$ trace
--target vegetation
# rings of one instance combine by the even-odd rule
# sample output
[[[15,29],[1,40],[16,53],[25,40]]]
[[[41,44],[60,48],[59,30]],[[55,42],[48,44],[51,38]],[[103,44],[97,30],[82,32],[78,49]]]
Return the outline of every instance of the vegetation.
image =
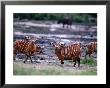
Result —
[[[27,66],[16,63],[15,65],[14,63],[14,70],[13,71],[14,75],[96,75],[97,73],[97,72],[96,68],[92,68],[88,70],[79,70],[81,69],[77,70],[79,69],[74,69],[74,68],[71,70],[66,69],[68,70],[63,69],[65,68],[59,67],[50,67],[46,66],[41,68],[37,67],[34,67],[36,68],[29,66],[31,67],[27,67]]]
[[[81,64],[85,64],[91,66],[97,66],[97,61],[92,58],[87,58],[87,63],[85,59],[81,59],[80,62]],[[71,59],[69,62],[73,63],[73,61]]]
[[[24,19],[33,20],[52,20],[50,21],[55,20],[63,19],[66,15],[67,16],[73,20],[73,22],[78,23],[93,23],[97,24],[97,14],[95,13],[14,13],[14,18],[19,18],[20,20]]]
[[[87,63],[85,59],[81,59],[80,62],[81,64],[85,64],[91,66],[97,66],[97,61],[92,58],[87,58]],[[68,62],[73,63],[73,61],[71,60]]]
[[[92,66],[97,66],[97,61],[92,58],[88,58],[86,64]],[[85,60],[83,60],[85,59],[81,60],[81,64],[85,64]]]

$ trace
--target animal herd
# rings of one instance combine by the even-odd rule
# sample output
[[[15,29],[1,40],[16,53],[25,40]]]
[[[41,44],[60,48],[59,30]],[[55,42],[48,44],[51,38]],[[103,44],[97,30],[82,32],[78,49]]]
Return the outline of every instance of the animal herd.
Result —
[[[97,52],[97,42],[91,42],[85,45],[83,45],[80,43],[71,44],[67,45],[56,42],[51,42],[53,43],[50,43],[54,48],[55,53],[58,58],[63,66],[64,62],[64,60],[71,60],[75,63],[74,64],[75,67],[77,62],[78,64],[78,68],[80,65],[80,63],[82,50],[85,50],[86,51],[85,58],[86,60],[87,55],[91,56],[91,54],[94,54],[92,53]],[[32,63],[33,62],[32,60],[32,56],[33,56],[37,54],[43,53],[43,48],[42,48],[37,44],[35,43],[35,39],[34,41],[26,39],[22,40],[16,40],[13,44],[13,52],[14,56],[13,54],[14,57],[13,57],[15,61],[16,55],[20,53],[25,54],[26,58],[25,56],[24,64],[26,62],[29,57]]]

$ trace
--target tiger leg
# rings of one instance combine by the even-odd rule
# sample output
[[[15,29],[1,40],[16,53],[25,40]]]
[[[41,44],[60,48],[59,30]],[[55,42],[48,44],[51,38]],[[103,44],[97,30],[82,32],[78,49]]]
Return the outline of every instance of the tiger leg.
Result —
[[[80,66],[80,58],[77,59],[78,65],[79,68]]]
[[[14,62],[16,60],[15,57],[16,59],[16,54],[13,54],[13,58]]]
[[[74,60],[74,68],[76,65],[76,60]]]
[[[62,57],[61,61],[61,65],[63,68],[64,63],[64,59]]]
[[[28,58],[28,55],[26,55],[24,61],[23,61],[25,64]]]

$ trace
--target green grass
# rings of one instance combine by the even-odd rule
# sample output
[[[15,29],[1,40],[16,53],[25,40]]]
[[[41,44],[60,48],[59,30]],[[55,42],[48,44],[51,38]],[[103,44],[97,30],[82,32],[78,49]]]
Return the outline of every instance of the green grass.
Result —
[[[14,64],[13,74],[16,75],[96,75],[97,73],[96,69],[89,70],[85,71],[87,70],[83,71],[73,71],[75,70],[71,71],[68,71],[60,67],[57,68],[53,67],[55,68],[51,68],[47,67],[38,69],[38,68],[25,67],[21,65],[17,64]]]
[[[87,58],[87,62],[86,63],[85,59],[81,59],[80,62],[80,64],[85,64],[91,66],[97,66],[97,61],[92,58]],[[68,62],[73,63],[73,61],[71,60]]]
[[[14,67],[14,75],[62,75],[63,73],[67,74],[67,72],[60,69],[44,68],[40,69],[33,68],[29,68],[23,67],[19,65],[15,64]],[[68,74],[70,74],[69,72]]]
[[[87,58],[87,62],[85,63],[85,59],[81,60],[80,64],[81,62],[81,64],[86,64],[92,66],[97,66],[97,61],[92,58]]]
[[[94,72],[92,69],[91,71],[87,71],[79,73],[76,73],[76,75],[97,75],[97,73],[94,69]]]

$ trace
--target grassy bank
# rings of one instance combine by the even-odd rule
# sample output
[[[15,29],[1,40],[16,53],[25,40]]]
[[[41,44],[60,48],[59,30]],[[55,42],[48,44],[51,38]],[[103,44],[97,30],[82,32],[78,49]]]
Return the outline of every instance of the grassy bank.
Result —
[[[91,68],[87,70],[82,70],[73,68],[71,69],[66,69],[62,67],[57,67],[53,66],[53,67],[46,66],[42,67],[41,65],[41,67],[37,67],[36,65],[36,67],[28,66],[22,64],[22,65],[18,63],[14,63],[14,67],[13,74],[16,75],[96,75],[97,73],[97,72],[96,68]]]

